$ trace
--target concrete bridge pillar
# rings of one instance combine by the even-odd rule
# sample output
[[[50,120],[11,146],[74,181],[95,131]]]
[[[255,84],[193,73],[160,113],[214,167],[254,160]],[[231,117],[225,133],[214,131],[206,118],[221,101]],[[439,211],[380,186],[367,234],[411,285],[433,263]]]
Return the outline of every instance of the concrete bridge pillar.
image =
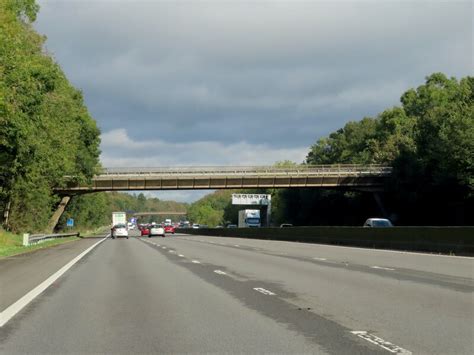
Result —
[[[48,231],[49,233],[53,233],[57,225],[59,220],[63,213],[67,205],[71,199],[73,197],[69,196],[63,196],[56,210],[50,219],[48,226]]]

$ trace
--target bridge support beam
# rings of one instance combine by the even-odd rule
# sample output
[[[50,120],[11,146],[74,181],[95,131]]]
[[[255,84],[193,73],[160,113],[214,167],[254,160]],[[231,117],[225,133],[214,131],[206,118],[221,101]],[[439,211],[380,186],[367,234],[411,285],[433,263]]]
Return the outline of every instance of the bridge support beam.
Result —
[[[48,231],[49,233],[53,233],[57,225],[60,218],[64,212],[65,209],[67,205],[70,201],[72,197],[70,196],[63,196],[56,210],[50,219],[48,226]]]

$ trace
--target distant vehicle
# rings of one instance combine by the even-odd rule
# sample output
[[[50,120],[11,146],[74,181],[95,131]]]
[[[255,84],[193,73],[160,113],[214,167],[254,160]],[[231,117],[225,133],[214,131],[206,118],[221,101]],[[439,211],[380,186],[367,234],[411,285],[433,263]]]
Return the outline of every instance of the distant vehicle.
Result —
[[[284,228],[293,227],[293,224],[288,223],[284,223],[280,225],[280,228]]]
[[[194,229],[199,229],[200,227],[200,225],[198,224],[193,224],[192,227]]]
[[[150,228],[148,237],[155,236],[160,236],[165,237],[165,232],[164,228],[160,225],[154,225]]]
[[[121,224],[126,225],[127,223],[126,217],[126,213],[124,212],[112,212],[112,226],[115,226]]]
[[[141,227],[140,230],[141,236],[148,236],[150,233],[150,229],[147,227]]]
[[[229,224],[228,223],[227,228],[237,228],[237,225],[235,224]]]
[[[260,210],[250,209],[244,209],[246,210],[241,210],[239,211],[238,220],[238,227],[240,228],[251,227],[261,227],[260,212]]]
[[[214,228],[219,229],[225,228],[221,225],[218,225]]]
[[[364,227],[383,228],[389,227],[393,227],[393,226],[390,220],[383,218],[371,218],[367,219],[363,226]]]
[[[165,219],[164,224],[167,225],[171,225],[172,224],[172,220],[170,219]]]
[[[111,235],[112,239],[114,239],[120,237],[126,237],[128,240],[128,230],[126,224],[116,224],[118,225],[114,225],[111,231]]]
[[[172,225],[165,225],[164,230],[165,233],[170,233],[175,234],[175,227]]]

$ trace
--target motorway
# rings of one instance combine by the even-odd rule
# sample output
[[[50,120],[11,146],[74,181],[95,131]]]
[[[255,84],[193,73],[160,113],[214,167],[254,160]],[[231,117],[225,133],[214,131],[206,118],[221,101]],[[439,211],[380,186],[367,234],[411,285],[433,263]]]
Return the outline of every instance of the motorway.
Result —
[[[0,328],[0,354],[32,353],[64,354],[69,353],[304,353],[323,354],[474,354],[474,262],[472,258],[444,256],[274,241],[181,235],[164,238],[107,239],[100,243]],[[26,256],[0,259],[1,310],[4,314],[13,302],[79,254],[102,239],[77,241]]]

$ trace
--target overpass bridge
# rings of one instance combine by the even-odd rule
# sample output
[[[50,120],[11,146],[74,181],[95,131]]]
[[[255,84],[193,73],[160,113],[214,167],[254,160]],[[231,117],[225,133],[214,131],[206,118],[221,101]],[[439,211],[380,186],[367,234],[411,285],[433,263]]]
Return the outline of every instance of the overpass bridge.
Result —
[[[105,191],[167,190],[228,189],[269,188],[331,188],[340,187],[378,190],[382,188],[386,178],[391,175],[392,168],[380,165],[317,165],[319,166],[275,167],[266,166],[252,167],[239,166],[213,167],[131,168],[103,168],[92,180],[91,185],[81,184],[70,182],[65,187],[54,189],[58,194],[67,195]]]

